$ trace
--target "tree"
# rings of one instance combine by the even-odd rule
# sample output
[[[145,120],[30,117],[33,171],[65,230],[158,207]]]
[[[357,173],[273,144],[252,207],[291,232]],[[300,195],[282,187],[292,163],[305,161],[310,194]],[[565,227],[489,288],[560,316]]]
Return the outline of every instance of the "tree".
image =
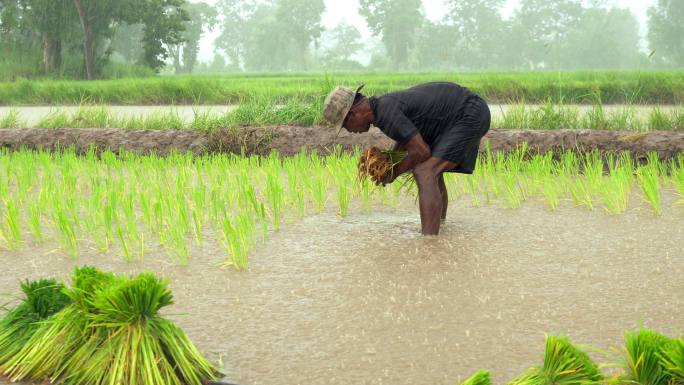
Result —
[[[32,29],[40,34],[43,54],[43,62],[45,73],[49,74],[60,68],[62,60],[62,43],[64,39],[72,29],[76,16],[70,0],[24,0],[27,17]]]
[[[163,66],[166,58],[168,58],[168,51],[166,47],[180,44],[183,40],[184,23],[190,20],[184,8],[185,0],[147,0],[141,3],[141,16],[140,20],[144,26],[142,43],[144,51],[142,61],[147,66],[157,71]]]
[[[541,0],[522,0],[521,8],[515,15],[515,24],[512,32],[518,39],[518,45],[521,49],[521,54],[531,68],[535,68],[541,66],[547,68],[559,68],[566,57],[562,47],[567,34],[576,28],[582,14],[582,6],[580,0],[557,0],[553,1]]]
[[[430,70],[447,71],[455,69],[458,64],[458,60],[461,56],[461,52],[457,52],[457,46],[456,42],[457,32],[456,27],[450,24],[442,23],[436,23],[426,20],[423,25],[417,32],[415,54],[415,62],[419,69],[424,70]]]
[[[155,69],[159,68],[167,54],[164,44],[175,44],[179,42],[182,29],[182,23],[186,18],[185,13],[181,7],[185,0],[73,0],[78,13],[83,35],[83,49],[87,80],[95,79],[97,75],[98,53],[96,43],[111,38],[116,26],[124,23],[131,24],[140,23],[144,24],[143,33],[143,42],[144,53],[142,61],[146,64]],[[103,50],[104,60],[108,52]]]
[[[307,70],[307,58],[311,44],[315,42],[320,36],[323,29],[321,25],[321,16],[325,9],[324,0],[278,0],[275,14],[277,19],[278,29],[284,33],[284,36],[293,50],[289,56],[290,68]]]
[[[247,70],[264,71],[302,70],[307,68],[307,58],[311,44],[319,38],[321,31],[320,20],[324,7],[323,0],[223,0],[218,4],[223,14],[222,31],[215,44],[228,56],[231,62]]]
[[[35,47],[39,47],[42,58],[43,69],[44,73],[49,74],[60,68],[62,59],[62,43],[74,30],[73,25],[76,21],[75,14],[71,0],[1,0],[0,5],[0,23],[4,42],[12,44],[21,51],[26,52],[32,51]]]
[[[184,8],[189,18],[184,24],[183,43],[170,46],[170,50],[173,57],[176,73],[192,73],[196,62],[199,50],[199,42],[204,32],[212,28],[217,22],[217,12],[215,8],[203,2],[197,3],[185,3]]]
[[[629,10],[616,8],[605,9],[598,7],[591,7],[584,10],[579,22],[574,30],[570,32],[565,40],[563,48],[566,53],[565,67],[571,68],[608,69],[627,68],[636,66],[642,56],[639,51],[640,38],[638,21]]]
[[[351,67],[361,68],[360,63],[354,61],[350,58],[364,47],[361,41],[361,35],[357,28],[345,22],[342,22],[333,28],[324,32],[321,38],[321,59],[324,66],[339,69],[352,69]]]
[[[449,8],[446,20],[455,27],[453,42],[457,46],[459,61],[469,67],[478,68],[491,67],[493,63],[500,63],[501,45],[502,39],[505,35],[506,27],[501,15],[500,10],[506,0],[448,0],[447,4]]]
[[[422,25],[424,17],[420,10],[421,0],[360,0],[360,8],[359,12],[366,20],[374,35],[381,36],[393,66],[396,69],[406,68],[410,51],[414,46],[417,29]]]
[[[671,66],[680,66],[684,65],[684,2],[680,0],[658,0],[657,3],[648,10],[648,28],[649,26],[648,38],[651,49],[656,51],[656,56],[665,64]]]

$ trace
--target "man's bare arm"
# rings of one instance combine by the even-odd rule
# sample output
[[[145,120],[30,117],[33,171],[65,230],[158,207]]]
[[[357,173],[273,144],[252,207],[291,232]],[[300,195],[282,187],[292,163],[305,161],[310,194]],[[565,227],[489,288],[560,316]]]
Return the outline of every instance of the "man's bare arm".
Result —
[[[428,160],[431,156],[431,152],[430,148],[419,133],[418,133],[409,140],[409,141],[402,145],[396,144],[395,148],[400,146],[408,151],[407,155],[401,162],[394,166],[391,178],[385,181],[380,181],[383,183],[390,183],[399,176],[406,172],[411,170],[419,164]]]

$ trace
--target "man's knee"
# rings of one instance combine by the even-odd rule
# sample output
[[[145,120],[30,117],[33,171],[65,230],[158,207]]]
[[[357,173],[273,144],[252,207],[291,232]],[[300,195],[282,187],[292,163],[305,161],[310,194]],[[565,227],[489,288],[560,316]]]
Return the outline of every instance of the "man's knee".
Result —
[[[420,185],[425,185],[429,183],[433,184],[437,183],[437,178],[438,176],[433,167],[428,164],[424,163],[420,164],[414,168],[413,173],[417,183]]]

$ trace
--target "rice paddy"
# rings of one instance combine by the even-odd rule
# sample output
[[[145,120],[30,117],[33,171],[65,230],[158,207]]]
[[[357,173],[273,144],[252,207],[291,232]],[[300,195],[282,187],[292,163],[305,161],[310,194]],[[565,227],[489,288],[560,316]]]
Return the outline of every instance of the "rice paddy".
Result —
[[[25,150],[16,152],[2,151],[0,162],[0,248],[14,250],[44,242],[57,245],[61,251],[76,259],[84,248],[94,248],[102,254],[114,249],[127,261],[141,260],[150,249],[163,248],[175,264],[188,265],[191,249],[207,242],[217,242],[225,252],[225,266],[246,269],[250,252],[286,223],[329,209],[344,217],[354,210],[369,212],[376,205],[396,205],[402,196],[415,193],[415,187],[408,183],[396,183],[383,187],[375,186],[370,179],[357,177],[360,150],[350,153],[337,151],[327,156],[304,152],[292,157],[282,157],[276,152],[263,156],[173,154],[167,157],[105,152],[98,156],[93,150],[80,157],[71,151],[55,153]],[[529,200],[541,201],[550,211],[567,204],[618,216],[626,211],[630,200],[644,201],[654,217],[684,202],[684,156],[663,163],[653,153],[647,164],[637,164],[628,153],[604,156],[597,152],[581,155],[568,151],[555,158],[552,153],[531,156],[524,146],[509,154],[482,154],[477,172],[471,177],[447,175],[447,185],[452,198],[468,199],[476,206],[498,203],[513,210]],[[663,196],[680,198],[664,200]]]
[[[164,156],[92,151],[0,150],[0,256],[10,275],[0,279],[0,290],[19,287],[24,294],[17,306],[4,308],[0,325],[0,375],[9,380],[81,384],[198,384],[222,371],[237,383],[459,383],[474,385],[621,384],[684,385],[684,341],[642,327],[625,333],[623,346],[603,351],[573,341],[615,343],[615,329],[633,328],[642,319],[665,333],[677,327],[681,265],[678,256],[684,211],[684,155],[663,161],[654,153],[638,159],[630,153],[572,152],[537,154],[523,146],[507,154],[484,149],[474,175],[445,175],[451,205],[444,238],[419,240],[416,187],[410,178],[383,187],[375,184],[404,154],[379,150],[301,152],[288,158],[274,151],[268,155],[172,153]],[[684,130],[680,72],[652,73],[444,74],[184,77],[87,82],[25,81],[0,85],[0,104],[64,103],[80,105],[72,112],[57,107],[31,126],[42,128],[94,128],[215,130],[228,127],[321,124],[321,97],[331,84],[368,83],[367,92],[379,94],[437,78],[462,82],[492,101],[515,103],[493,119],[494,128],[529,129]],[[119,116],[103,103],[202,103],[237,104],[226,113],[195,112],[190,120],[173,110],[145,116]],[[29,127],[19,109],[11,109],[0,118],[0,129]],[[177,327],[159,313],[172,303],[169,286],[179,291]],[[540,334],[553,332],[538,366],[527,367],[540,346],[529,348]],[[120,276],[82,267],[83,263],[112,267]],[[671,106],[642,109],[641,103],[666,103]],[[61,281],[75,267],[71,283]],[[146,271],[164,272],[165,280]],[[606,103],[627,103],[620,107],[607,107]],[[608,318],[620,325],[603,325]]]

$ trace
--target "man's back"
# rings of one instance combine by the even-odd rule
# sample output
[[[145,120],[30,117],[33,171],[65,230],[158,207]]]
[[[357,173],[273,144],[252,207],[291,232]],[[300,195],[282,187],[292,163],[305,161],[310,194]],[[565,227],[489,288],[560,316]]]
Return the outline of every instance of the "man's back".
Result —
[[[432,82],[415,86],[405,90],[386,94],[379,97],[370,97],[370,103],[376,118],[375,125],[387,135],[398,142],[405,142],[418,132],[422,135],[425,141],[430,145],[444,131],[452,127],[461,114],[466,103],[470,100],[479,97],[468,89],[449,82]]]

